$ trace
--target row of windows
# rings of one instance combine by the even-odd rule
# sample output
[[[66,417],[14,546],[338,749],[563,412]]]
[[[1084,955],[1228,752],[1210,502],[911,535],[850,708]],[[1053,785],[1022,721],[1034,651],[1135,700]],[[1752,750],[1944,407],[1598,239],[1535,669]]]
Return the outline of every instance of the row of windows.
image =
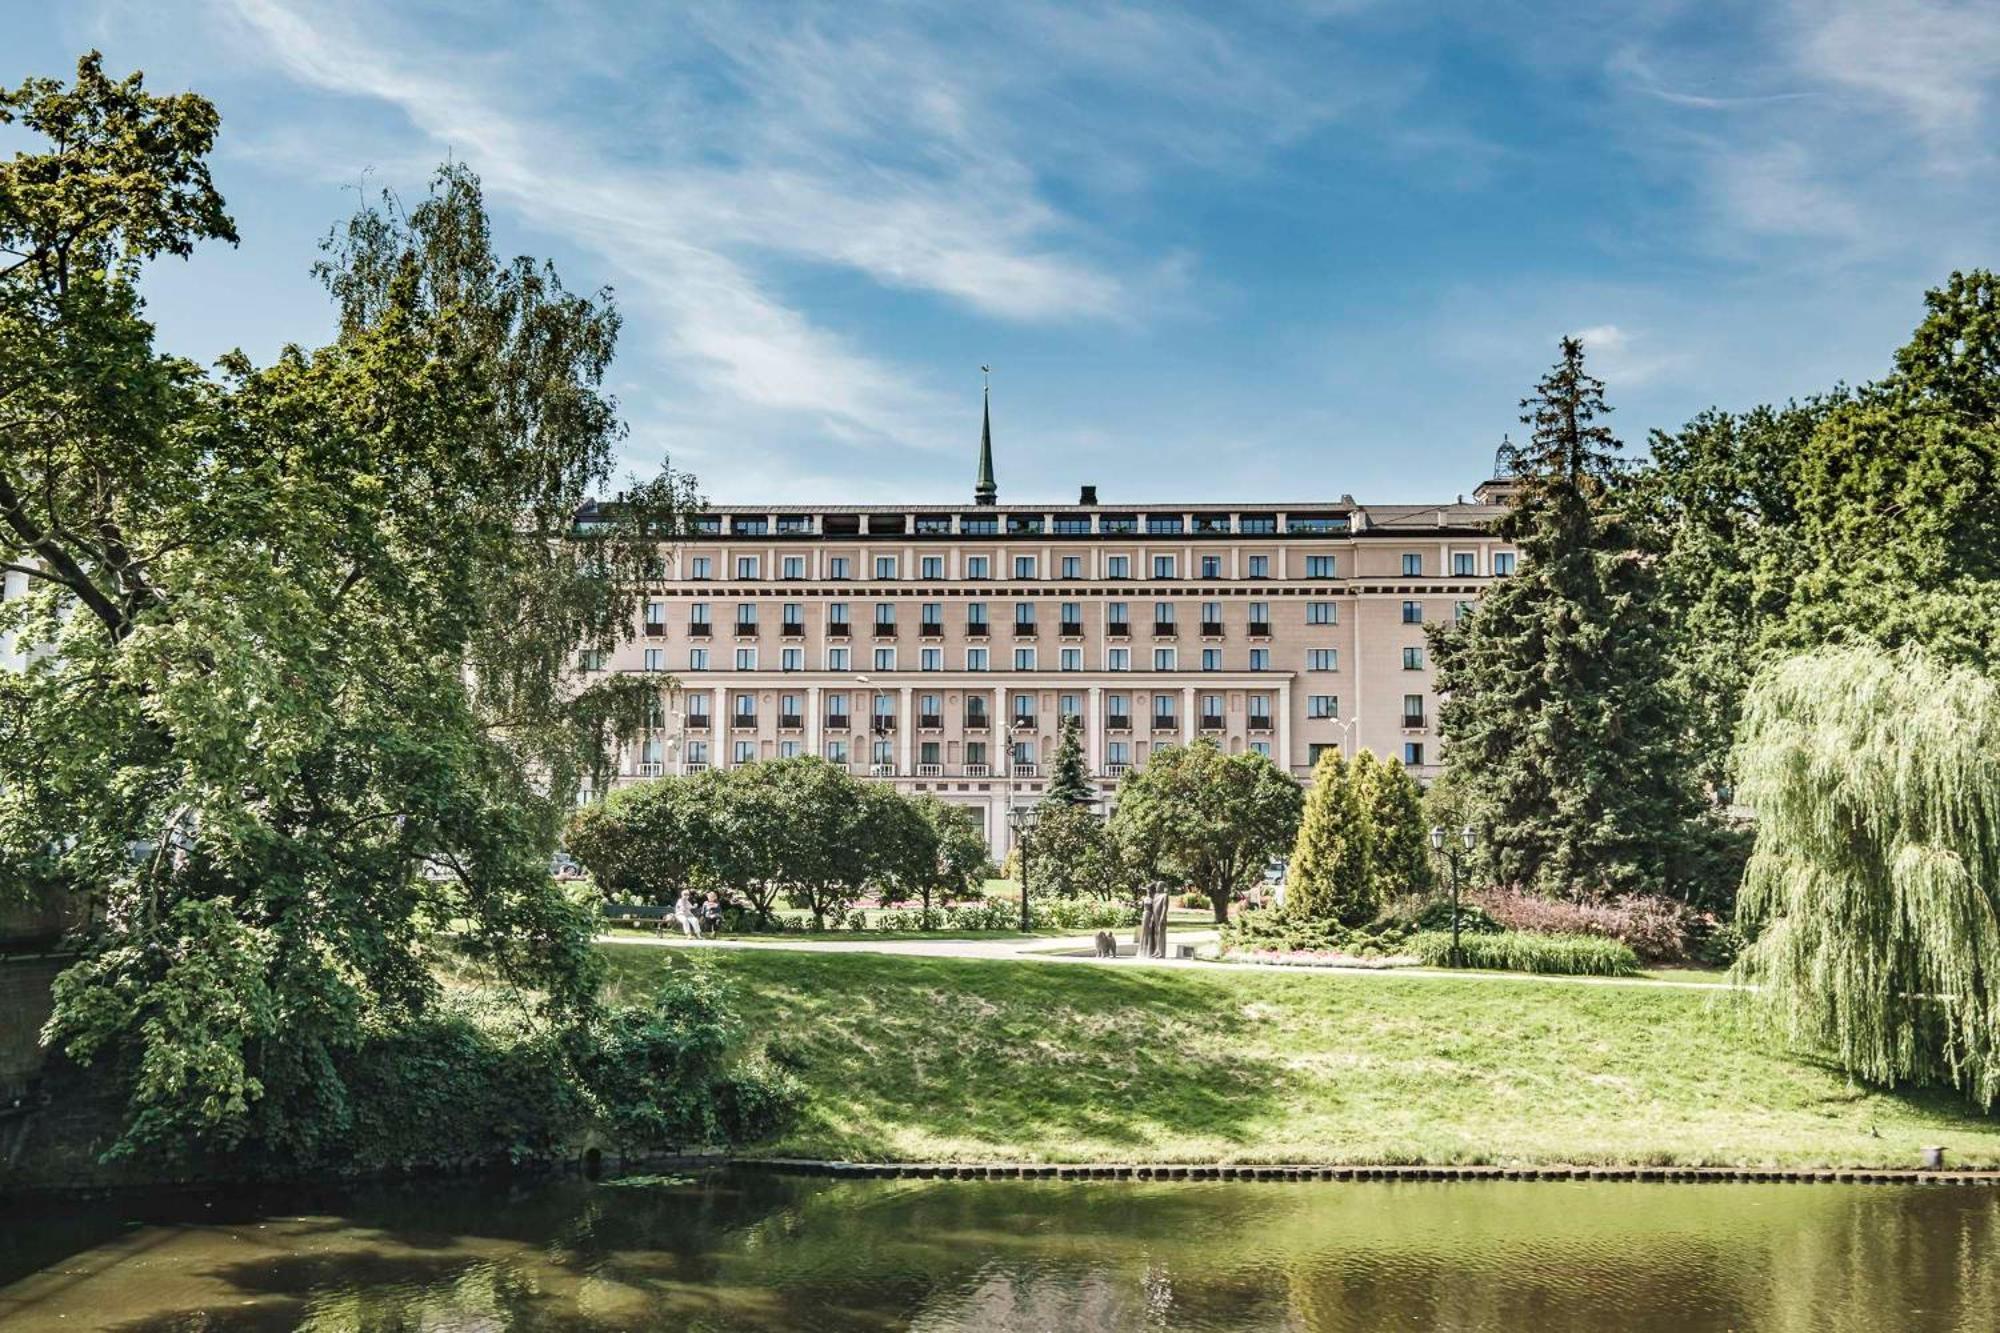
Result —
[[[1315,601],[1304,603],[1304,622],[1313,627],[1338,625],[1338,603]],[[1084,620],[1082,602],[1063,602],[1058,606],[1059,624],[1065,632],[1080,633]],[[1203,602],[1198,609],[1203,633],[1219,633],[1224,622],[1224,603]],[[919,625],[926,631],[944,632],[944,603],[919,603]],[[655,635],[665,632],[666,602],[648,600],[644,609],[646,631]],[[1249,602],[1247,620],[1253,632],[1268,633],[1271,623],[1270,602]],[[986,602],[964,602],[965,628],[978,631],[991,625]],[[1105,603],[1105,627],[1113,630],[1130,625],[1130,604],[1120,601]],[[760,622],[760,602],[735,603],[735,625],[755,628]],[[1153,623],[1156,628],[1178,625],[1177,603],[1153,602]],[[804,628],[805,603],[781,603],[780,623],[787,628]],[[1031,601],[1013,602],[1015,625],[1032,627],[1038,623],[1038,603]],[[892,628],[897,622],[897,602],[873,603],[873,624]],[[847,602],[826,603],[826,622],[833,626],[851,625],[850,608]],[[692,626],[710,626],[713,622],[710,602],[689,603],[689,621]],[[1400,606],[1402,623],[1423,624],[1424,603],[1405,599]],[[1455,609],[1461,618],[1471,606],[1470,602],[1458,602]]]
[[[1305,651],[1305,669],[1313,674],[1339,671],[1339,649],[1316,648]],[[854,669],[852,650],[844,646],[823,649],[823,671],[846,672]],[[1109,672],[1133,671],[1132,649],[1114,647],[1104,650],[1102,670]],[[992,656],[986,647],[963,648],[963,671],[985,672],[991,669]],[[1014,671],[1040,671],[1039,650],[1033,646],[1018,646],[1011,651]],[[1180,670],[1179,650],[1171,646],[1152,649],[1152,671],[1171,672]],[[1061,648],[1055,657],[1057,671],[1080,672],[1086,669],[1083,648]],[[947,669],[943,648],[920,648],[917,657],[917,671],[941,672]],[[886,672],[898,671],[898,649],[884,646],[872,649],[871,669]],[[778,669],[783,672],[806,671],[805,649],[787,647],[779,651]],[[696,646],[688,651],[687,671],[700,673],[716,670],[710,649]],[[759,671],[759,649],[742,645],[734,650],[734,670]],[[1199,670],[1206,672],[1225,671],[1223,649],[1205,647],[1199,651]],[[666,649],[648,648],[642,651],[642,669],[649,672],[668,671]],[[1425,649],[1414,645],[1402,649],[1403,669],[1418,672],[1425,668]],[[1271,650],[1253,647],[1247,656],[1249,672],[1271,671]],[[606,669],[604,653],[585,653],[581,666],[590,671]]]
[[[865,747],[873,766],[892,772],[898,763],[897,744],[891,740],[875,740]],[[823,741],[818,753],[832,764],[847,765],[854,762],[848,740],[830,738]],[[1105,743],[1105,765],[1113,767],[1130,767],[1134,747],[1130,741],[1110,740]],[[1035,765],[1038,746],[1034,741],[1022,739],[1003,748],[1014,765]],[[964,746],[963,766],[975,770],[989,766],[989,748],[985,742],[967,742]],[[731,743],[732,763],[741,766],[758,759],[758,741],[739,738]],[[937,742],[922,742],[918,748],[915,761],[924,767],[943,764],[943,747]],[[706,740],[690,740],[685,744],[688,764],[705,766],[710,762],[711,746]],[[796,758],[811,752],[803,741],[783,739],[778,742],[777,758]],[[640,755],[641,764],[663,769],[663,750],[658,742],[649,742]],[[1252,740],[1249,748],[1270,758],[1272,745],[1266,740]]]
[[[1066,513],[1053,516],[1031,512],[963,514],[956,516],[956,533],[970,536],[1037,535],[1050,531],[1058,535],[1136,535],[1143,530],[1147,535],[1229,534],[1233,528],[1230,514],[1111,513]],[[917,514],[908,519],[898,513],[868,515],[866,525],[869,535],[901,536],[910,531],[923,536],[953,535],[953,514]],[[765,515],[731,515],[725,527],[732,536],[813,535],[811,515],[777,515],[775,523]],[[1348,515],[1287,514],[1284,529],[1296,534],[1343,534],[1352,528]],[[1279,530],[1278,514],[1240,514],[1233,529],[1243,535],[1276,535]],[[827,515],[820,531],[827,536],[859,535],[863,525],[860,515]],[[723,515],[706,514],[693,517],[690,526],[697,535],[721,535],[725,530]]]
[[[1304,578],[1338,578],[1337,557],[1330,555],[1304,556]],[[763,577],[763,557],[756,555],[737,555],[732,563],[736,580],[757,580]],[[896,580],[902,578],[902,559],[895,555],[879,555],[873,558],[873,577],[878,580]],[[808,558],[803,556],[782,556],[777,562],[779,579],[802,580],[808,577]],[[1032,580],[1042,577],[1039,556],[1017,554],[1010,563],[1015,580]],[[1050,564],[1056,578],[1079,580],[1086,577],[1082,556],[1064,556]],[[946,578],[946,562],[943,556],[922,556],[916,563],[916,578],[939,581]],[[993,578],[992,558],[984,555],[966,556],[964,580],[983,580]],[[1164,554],[1151,557],[1151,578],[1177,579],[1180,565],[1177,555]],[[823,579],[837,581],[854,578],[852,557],[828,556]],[[1114,580],[1132,578],[1131,556],[1106,556],[1104,578]],[[1244,578],[1269,579],[1272,559],[1266,553],[1246,556]],[[1225,562],[1221,556],[1206,555],[1193,566],[1205,580],[1225,578]],[[696,582],[714,578],[712,557],[695,555],[688,560],[688,577]],[[1455,558],[1455,569],[1462,559],[1464,575],[1472,575],[1475,557],[1468,553]],[[1410,561],[1421,559],[1415,554],[1404,557],[1404,573],[1411,573]],[[1505,557],[1511,570],[1512,555]]]

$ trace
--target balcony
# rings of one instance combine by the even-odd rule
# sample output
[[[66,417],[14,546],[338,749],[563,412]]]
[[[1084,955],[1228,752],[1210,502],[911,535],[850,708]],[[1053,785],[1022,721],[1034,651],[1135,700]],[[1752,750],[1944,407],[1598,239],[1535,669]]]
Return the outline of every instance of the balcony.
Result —
[[[1080,640],[1084,634],[1084,628],[1081,621],[1062,621],[1059,627],[1060,638]]]
[[[1199,727],[1203,731],[1221,731],[1225,729],[1225,721],[1222,715],[1216,714],[1204,714],[1200,719]]]
[[[892,778],[896,776],[896,766],[892,763],[874,763],[869,766],[869,776],[876,778]]]
[[[1267,621],[1250,621],[1248,627],[1248,632],[1251,638],[1271,638],[1271,624]]]
[[[1036,725],[1036,717],[1032,714],[1016,714],[1012,720],[1014,730],[1033,730]]]
[[[988,716],[984,712],[976,713],[968,712],[962,728],[966,731],[971,732],[975,731],[984,732],[988,730],[990,725]]]
[[[662,775],[665,767],[663,763],[658,761],[640,762],[637,766],[638,776],[642,778],[655,778]]]
[[[1102,773],[1105,778],[1115,781],[1121,778],[1127,772],[1129,765],[1122,763],[1108,763],[1103,766]]]
[[[1031,763],[1017,763],[1013,764],[1013,776],[1018,779],[1032,779],[1038,777],[1038,765]]]
[[[1248,731],[1252,733],[1268,733],[1274,730],[1273,719],[1268,715],[1252,715],[1248,721]]]
[[[897,626],[892,622],[887,623],[878,622],[873,625],[872,637],[879,640],[896,638]]]
[[[754,639],[758,636],[759,627],[755,622],[749,623],[739,622],[734,627],[734,634],[737,639]]]
[[[1038,633],[1038,625],[1034,622],[1023,622],[1017,621],[1014,625],[1014,633],[1016,638],[1029,638],[1036,637]]]
[[[709,639],[712,635],[712,625],[707,621],[689,623],[687,632],[691,638]]]
[[[1155,714],[1152,719],[1152,730],[1156,732],[1170,732],[1178,729],[1178,721],[1176,715]]]
[[[1121,621],[1107,622],[1104,633],[1106,638],[1123,640],[1130,638],[1130,626],[1128,622]]]
[[[688,761],[683,766],[683,771],[687,774],[695,774],[707,771],[710,765],[704,761]]]
[[[707,713],[701,714],[691,714],[686,718],[685,727],[689,730],[707,731],[710,727],[710,718]]]
[[[1178,632],[1176,622],[1170,621],[1154,621],[1153,634],[1155,638],[1171,638],[1176,637]]]
[[[969,639],[978,639],[983,640],[988,638],[990,627],[986,622],[973,623],[968,622],[963,633]]]
[[[666,627],[664,622],[645,622],[643,629],[644,636],[651,638],[660,638],[666,636]]]
[[[756,728],[758,720],[754,712],[745,713],[739,712],[732,716],[731,729],[743,730]]]
[[[990,774],[988,765],[981,763],[966,763],[963,768],[964,776],[968,778],[988,778]]]
[[[1133,729],[1130,714],[1114,714],[1107,717],[1106,730],[1112,732],[1129,732]]]
[[[920,637],[926,639],[934,639],[941,640],[944,636],[944,627],[942,621],[922,621],[920,625]]]
[[[825,633],[828,638],[834,638],[845,639],[850,637],[851,626],[846,622],[829,622],[825,628]]]
[[[872,719],[871,730],[873,734],[881,735],[894,733],[897,725],[896,718],[892,716],[877,716]]]
[[[941,778],[944,774],[943,764],[939,763],[918,763],[916,767],[916,776],[920,778]]]
[[[805,638],[805,625],[800,622],[785,622],[781,628],[781,636],[787,638]]]
[[[943,726],[942,714],[932,713],[919,714],[918,721],[919,728],[925,730],[941,730]]]
[[[1200,628],[1200,634],[1205,639],[1221,639],[1224,635],[1224,629],[1222,623],[1218,621],[1202,621]]]
[[[1402,719],[1402,729],[1407,730],[1423,730],[1426,725],[1425,715],[1418,713],[1414,714],[1406,713]]]
[[[780,713],[778,720],[780,730],[802,730],[804,720],[802,714],[792,713]]]
[[[824,720],[822,729],[830,731],[845,731],[851,729],[851,714],[844,713],[830,713]]]

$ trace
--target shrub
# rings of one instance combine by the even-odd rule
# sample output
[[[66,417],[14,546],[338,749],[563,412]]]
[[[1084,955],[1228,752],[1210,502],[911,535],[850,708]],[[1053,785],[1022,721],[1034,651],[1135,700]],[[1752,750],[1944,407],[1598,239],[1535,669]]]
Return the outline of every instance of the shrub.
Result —
[[[1335,954],[1366,958],[1398,954],[1415,931],[1410,923],[1386,917],[1360,927],[1348,927],[1331,920],[1301,917],[1287,912],[1245,913],[1224,929],[1221,942],[1225,952],[1272,954]]]
[[[1592,935],[1623,942],[1644,960],[1660,962],[1685,962],[1694,955],[1699,938],[1708,930],[1702,915],[1673,899],[1650,895],[1629,895],[1600,902],[1577,902],[1509,889],[1487,889],[1466,896],[1508,930],[1539,933]]]
[[[1462,934],[1459,945],[1463,967],[1548,974],[1619,976],[1635,974],[1639,969],[1639,959],[1630,947],[1617,940],[1586,934],[1544,934],[1521,931],[1507,931],[1496,934]],[[1408,942],[1408,949],[1428,965],[1449,965],[1452,943],[1450,932],[1423,932],[1414,935]]]

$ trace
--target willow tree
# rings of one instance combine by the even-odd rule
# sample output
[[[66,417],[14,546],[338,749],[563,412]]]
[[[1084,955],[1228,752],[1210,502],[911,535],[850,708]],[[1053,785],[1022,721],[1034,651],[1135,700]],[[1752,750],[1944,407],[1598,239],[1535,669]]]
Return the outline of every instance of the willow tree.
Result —
[[[1740,798],[1757,812],[1758,837],[1739,900],[1739,919],[1756,937],[1738,964],[1767,1020],[1794,1043],[1826,1052],[1854,1077],[1878,1084],[1950,1084],[1986,1108],[2000,1100],[2000,685],[1971,669],[1947,665],[1920,648],[1825,647],[1780,661],[1760,672],[1747,695],[1736,761]]]

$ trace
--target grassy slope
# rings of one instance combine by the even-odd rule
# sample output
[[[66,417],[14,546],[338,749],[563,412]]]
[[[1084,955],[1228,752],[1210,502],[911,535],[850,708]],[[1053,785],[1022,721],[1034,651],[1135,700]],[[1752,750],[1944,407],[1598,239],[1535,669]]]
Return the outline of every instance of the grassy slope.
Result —
[[[1490,1162],[1913,1165],[1921,1144],[1947,1144],[1954,1164],[2000,1165],[2000,1120],[1969,1115],[1946,1095],[1896,1096],[1850,1087],[1838,1073],[1781,1053],[1741,1024],[1728,994],[1672,987],[1192,971],[770,951],[714,952],[703,957],[732,980],[752,1033],[781,1038],[808,1058],[809,1107],[801,1125],[771,1152],[856,1159]],[[635,994],[663,967],[691,964],[670,950],[608,946],[614,989]]]

